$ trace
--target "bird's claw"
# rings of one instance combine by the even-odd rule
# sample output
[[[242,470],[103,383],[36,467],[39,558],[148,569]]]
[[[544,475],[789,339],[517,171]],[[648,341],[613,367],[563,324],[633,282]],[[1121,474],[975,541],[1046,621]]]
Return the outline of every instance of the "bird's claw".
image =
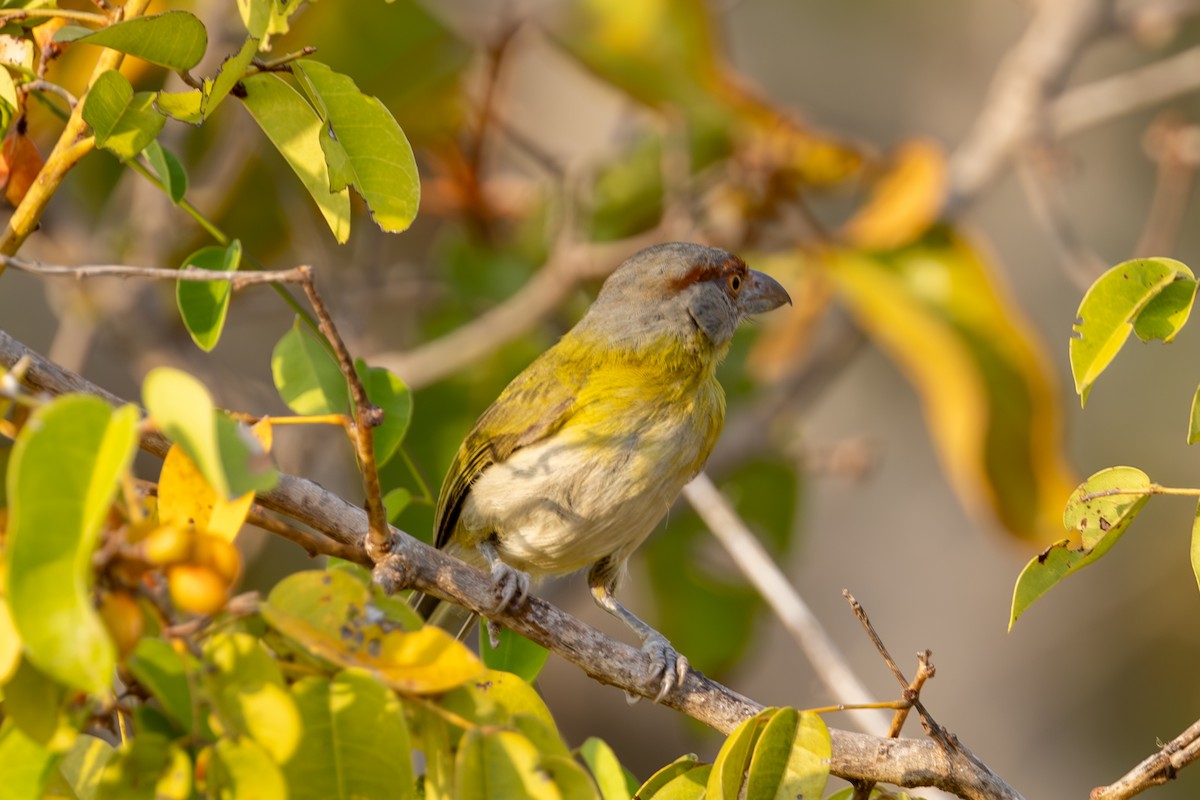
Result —
[[[655,632],[645,639],[642,650],[650,656],[650,678],[661,681],[659,690],[653,699],[657,704],[673,689],[682,685],[690,669],[687,658],[678,652],[663,635]],[[639,700],[637,696],[626,693],[627,700],[631,705]]]
[[[503,629],[501,624],[493,620],[486,620],[486,627],[489,643],[493,650],[499,649],[500,644],[500,634]]]
[[[518,609],[526,602],[531,586],[531,580],[529,575],[501,561],[496,561],[491,567],[491,575],[496,596],[496,600],[493,612],[498,613]]]

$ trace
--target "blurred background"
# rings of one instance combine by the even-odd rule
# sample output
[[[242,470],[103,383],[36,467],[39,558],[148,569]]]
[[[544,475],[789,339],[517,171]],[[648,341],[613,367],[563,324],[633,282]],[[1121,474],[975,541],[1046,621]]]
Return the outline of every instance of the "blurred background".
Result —
[[[1110,557],[1051,590],[1007,633],[1012,584],[1034,553],[1062,536],[1061,507],[1079,479],[1111,464],[1136,465],[1167,486],[1200,484],[1185,442],[1189,404],[1200,376],[1200,331],[1187,328],[1172,346],[1131,344],[1080,409],[1067,366],[1067,340],[1084,287],[1106,267],[1137,255],[1169,255],[1196,266],[1200,243],[1190,196],[1200,153],[1200,68],[1182,60],[1200,43],[1200,4],[1185,2],[783,1],[360,2],[311,4],[271,46],[275,56],[313,45],[320,59],[384,101],[410,138],[422,173],[419,219],[402,235],[380,233],[359,203],[348,242],[338,245],[293,174],[235,101],[198,129],[172,122],[160,139],[189,168],[189,200],[265,267],[311,264],[353,354],[394,370],[414,388],[415,413],[404,451],[383,478],[416,497],[397,523],[427,538],[434,494],[462,436],[503,385],[580,316],[607,273],[638,247],[681,237],[728,247],[787,284],[797,303],[741,333],[722,372],[731,412],[711,470],[849,658],[875,699],[895,699],[898,688],[840,595],[852,590],[909,676],[919,649],[931,648],[938,675],[922,693],[931,713],[1027,797],[1077,797],[1116,778],[1200,716],[1200,600],[1188,560],[1191,501],[1156,497]],[[177,320],[172,286],[129,281],[49,282],[9,270],[0,293],[0,325],[17,339],[116,393],[133,399],[148,368],[169,362],[201,375],[222,406],[255,414],[286,413],[270,381],[270,352],[293,316],[269,289],[237,294],[221,345],[202,355]],[[833,703],[814,669],[683,503],[634,562],[622,596],[706,672],[763,704],[808,707]],[[23,255],[58,264],[117,263],[174,266],[211,239],[158,190],[99,151],[72,173]],[[720,739],[666,709],[618,702],[620,695],[552,657],[539,683],[570,744],[601,735],[640,778],[686,751],[712,758]],[[350,448],[335,432],[291,429],[275,436],[279,466],[360,501]],[[264,587],[310,562],[295,546],[246,530],[247,587]],[[195,0],[212,38],[200,74],[211,74],[244,37],[233,3]],[[578,576],[544,587],[547,598],[618,637],[626,634],[595,608]],[[94,54],[75,47],[54,68],[60,81],[83,80]],[[29,133],[47,153],[58,131],[52,118],[30,114]],[[1187,771],[1154,797],[1195,797],[1200,772]],[[1132,85],[1101,82],[1163,62],[1180,66]],[[160,74],[131,63],[124,70],[138,89],[155,89]]]

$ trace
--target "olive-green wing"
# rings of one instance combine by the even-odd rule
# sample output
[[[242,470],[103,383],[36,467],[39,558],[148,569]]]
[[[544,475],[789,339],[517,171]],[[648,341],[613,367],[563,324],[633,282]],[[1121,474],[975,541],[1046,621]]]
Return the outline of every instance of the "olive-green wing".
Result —
[[[555,347],[543,354],[513,380],[490,407],[479,418],[460,447],[441,489],[435,522],[436,546],[442,548],[448,543],[457,525],[463,505],[472,484],[489,465],[503,462],[515,451],[552,435],[559,430],[573,412],[582,375],[569,377],[569,371],[562,369],[561,350]]]

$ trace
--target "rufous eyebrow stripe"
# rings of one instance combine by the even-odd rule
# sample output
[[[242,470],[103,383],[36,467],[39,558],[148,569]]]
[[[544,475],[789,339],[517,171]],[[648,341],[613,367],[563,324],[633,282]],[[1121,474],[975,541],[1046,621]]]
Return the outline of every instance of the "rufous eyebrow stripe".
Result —
[[[670,285],[673,290],[680,291],[688,286],[701,282],[707,281],[733,274],[745,276],[749,269],[742,259],[736,256],[732,256],[719,263],[700,263],[695,265],[684,275],[672,281]]]

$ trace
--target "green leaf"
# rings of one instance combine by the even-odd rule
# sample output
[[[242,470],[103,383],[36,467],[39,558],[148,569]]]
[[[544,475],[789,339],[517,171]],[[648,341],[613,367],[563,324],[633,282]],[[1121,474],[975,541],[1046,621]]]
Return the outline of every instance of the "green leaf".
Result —
[[[276,763],[284,763],[296,753],[301,735],[301,721],[295,701],[288,690],[278,663],[258,638],[246,633],[219,632],[205,643],[203,650],[204,661],[211,668],[204,672],[206,688],[212,698],[222,726],[229,732],[247,735],[264,748]]]
[[[553,717],[535,688],[515,675],[494,670],[487,670],[448,694],[441,700],[444,707],[477,724],[501,726],[508,725],[519,715],[526,715],[537,719],[552,732],[559,734]]]
[[[7,683],[19,664],[22,650],[22,644],[11,615],[7,601],[4,596],[0,594],[0,687]],[[4,486],[3,476],[0,474],[0,487]],[[6,507],[7,503],[0,503],[0,507]]]
[[[1198,503],[1197,511],[1193,521],[1191,542],[1190,545],[1190,559],[1194,574],[1197,580],[1198,586],[1200,586],[1200,503]]]
[[[12,719],[23,733],[39,745],[55,753],[62,752],[70,748],[76,737],[76,728],[69,719],[65,707],[69,689],[53,680],[27,660],[23,659],[10,680],[4,687],[4,703],[6,715]]]
[[[396,756],[410,751],[408,728],[400,702],[386,686],[368,673],[358,670],[345,670],[330,680],[314,677],[304,678],[291,688],[303,721],[304,732],[295,755],[282,765],[290,788],[289,800],[386,797],[402,800],[416,797],[414,772],[410,758]]]
[[[399,516],[410,504],[413,496],[409,490],[401,487],[388,491],[382,498],[389,522],[394,523]],[[0,677],[4,676],[3,671],[0,667]],[[0,664],[4,663],[0,658]]]
[[[775,800],[821,800],[829,776],[829,761],[831,757],[831,744],[828,731],[822,719],[814,712],[798,712],[794,709],[786,708],[777,711],[766,724],[755,746],[745,783],[747,797],[775,798]]]
[[[101,526],[108,513],[120,478],[129,468],[136,447],[138,414],[133,405],[114,410],[100,398],[67,394],[38,409],[16,439],[8,469],[7,491],[10,501],[6,544],[8,605],[29,659],[47,674],[64,684],[98,695],[109,695],[116,655],[112,641],[91,604],[92,556]]]
[[[149,733],[134,736],[112,754],[104,768],[96,795],[96,800],[188,800],[192,795],[193,764],[184,750],[161,735]]]
[[[8,69],[0,66],[0,100],[7,104],[11,112],[17,110],[18,104],[16,91],[16,87],[11,74]]]
[[[1063,522],[1065,528],[1079,532],[1080,546],[1074,547],[1069,539],[1057,542],[1035,557],[1024,568],[1015,585],[1009,626],[1010,630],[1018,617],[1037,599],[1062,579],[1096,561],[1111,549],[1149,499],[1152,487],[1147,474],[1133,467],[1112,467],[1094,474],[1073,492],[1064,511]]]
[[[281,771],[262,746],[247,738],[221,738],[215,743],[209,782],[209,797],[216,797],[222,800],[263,800],[267,798],[297,798],[297,792],[289,793],[287,784]]]
[[[267,491],[278,481],[278,474],[257,439],[248,433],[243,433],[238,424],[216,409],[206,388],[195,378],[179,370],[163,367],[148,372],[143,384],[143,397],[145,405],[155,422],[166,435],[181,446],[215,492],[223,499],[233,499],[252,491]]]
[[[701,768],[705,771],[704,778],[699,781],[702,789],[706,786],[708,775],[712,765],[702,765],[695,754],[687,754],[661,768],[643,783],[636,793],[636,797],[641,798],[653,797],[668,784],[677,778]]]
[[[373,429],[374,450],[377,466],[381,467],[391,459],[407,433],[412,413],[412,395],[405,382],[398,376],[383,367],[369,367],[360,358],[356,363],[356,371],[364,385],[369,401],[384,411],[383,423]]]
[[[336,360],[323,341],[296,319],[292,328],[277,343],[272,354],[271,365],[274,384],[282,399],[294,413],[301,415],[346,414],[351,410],[348,386]]]
[[[640,789],[636,796],[639,800],[648,800],[652,797],[656,800],[701,800],[709,796],[706,788],[710,778],[713,766],[709,764],[701,764],[692,768],[674,775],[663,783],[651,789],[644,787]]]
[[[153,102],[159,111],[181,121],[196,125],[200,124],[211,115],[216,108],[245,76],[246,71],[257,53],[260,40],[256,38],[247,38],[238,52],[224,59],[215,77],[204,79],[200,88],[181,92],[157,92]]]
[[[501,730],[484,732],[484,729],[475,728],[466,732],[456,760],[455,771],[455,784],[459,800],[486,800],[503,797],[522,797],[534,800],[553,800],[557,794],[555,787],[543,778],[539,769],[540,754],[528,739],[513,731]]]
[[[71,788],[78,800],[92,800],[97,793],[102,773],[115,749],[107,742],[92,735],[80,735],[69,752],[64,757],[59,765],[59,774]]]
[[[153,108],[154,92],[134,92],[127,79],[116,70],[109,70],[99,76],[86,95],[82,112],[84,119],[94,130],[96,146],[111,152],[123,162],[133,158],[156,139],[166,122],[166,117]]]
[[[187,666],[184,658],[164,639],[142,638],[128,658],[127,668],[140,685],[159,701],[166,713],[186,731],[193,731],[193,702]]]
[[[331,232],[339,243],[347,241],[350,229],[350,202],[348,189],[331,190],[331,180],[320,142],[322,127],[321,120],[299,93],[276,75],[268,72],[247,77],[243,82],[247,94],[241,98],[247,110],[299,178],[316,203]]]
[[[139,17],[119,22],[93,32],[81,33],[82,29],[73,27],[60,29],[54,36],[54,42],[80,42],[109,48],[176,71],[190,70],[201,61],[207,45],[207,33],[202,21],[187,11],[169,11],[156,15]]]
[[[247,69],[258,52],[259,38],[247,38],[238,53],[231,56],[224,61],[214,79],[205,81],[205,97],[203,105],[203,114],[206,119],[217,106],[245,76]]]
[[[827,729],[818,715],[789,708],[771,708],[763,711],[743,723],[729,736],[714,762],[707,786],[709,796],[719,797],[794,798],[819,800],[829,776],[830,741]]]
[[[587,771],[568,755],[546,755],[544,751],[537,768],[552,781],[562,800],[602,800],[595,784]]]
[[[294,64],[294,71],[326,123],[321,132],[320,143],[330,169],[331,189],[338,191],[352,184],[366,203],[377,225],[387,232],[399,232],[408,228],[417,214],[419,202],[419,180],[412,150],[403,132],[387,108],[376,98],[362,94],[350,78],[332,71],[328,66],[308,59]]]
[[[409,694],[441,694],[480,674],[482,665],[468,649],[441,630],[428,626],[412,632],[401,630],[377,613],[368,613],[368,589],[351,576],[341,571],[310,571],[290,575],[275,586],[260,610],[268,624],[303,647],[306,652],[327,662],[348,668],[359,667],[370,671],[390,687]]]
[[[209,352],[216,346],[224,326],[232,293],[232,287],[230,281],[195,281],[179,280],[176,285],[177,305],[185,326],[193,340],[203,351]],[[239,269],[242,250],[240,241],[235,240],[227,247],[211,246],[203,248],[189,255],[180,266],[180,270],[195,269],[231,272]]]
[[[1200,440],[1200,387],[1198,387],[1191,404],[1189,419],[1189,429],[1187,439],[1187,444],[1194,444]]]
[[[238,12],[251,38],[260,39],[266,34],[275,3],[270,0],[238,0]]]
[[[737,797],[741,789],[743,778],[747,770],[754,746],[769,716],[763,716],[776,709],[767,709],[759,714],[741,723],[726,739],[712,765],[707,784],[708,792],[717,797]]]
[[[192,89],[179,92],[170,92],[162,91],[158,92],[154,100],[154,105],[159,112],[178,120],[196,125],[204,120],[204,111],[205,93],[200,89]]]
[[[1070,340],[1070,359],[1076,390],[1085,405],[1093,383],[1114,359],[1133,330],[1146,342],[1156,337],[1170,343],[1189,316],[1196,289],[1196,281],[1190,269],[1180,262],[1164,257],[1127,261],[1112,268],[1095,281],[1084,296],[1077,312],[1078,323],[1073,326],[1074,337]]]
[[[22,799],[43,797],[42,790],[51,774],[56,758],[51,751],[39,745],[23,733],[11,719],[5,719],[0,726],[0,788],[5,798]]]
[[[620,763],[616,755],[607,743],[596,737],[588,737],[579,748],[579,754],[591,773],[600,791],[602,800],[629,800],[638,789],[638,784],[631,774]]]
[[[547,661],[548,652],[545,648],[506,628],[501,629],[497,648],[492,648],[485,625],[479,625],[480,655],[485,665],[491,669],[511,673],[530,683],[534,681]]]
[[[163,185],[165,192],[177,206],[183,199],[186,194],[188,186],[188,176],[182,164],[174,154],[162,147],[156,139],[149,143],[143,151],[151,167]]]

